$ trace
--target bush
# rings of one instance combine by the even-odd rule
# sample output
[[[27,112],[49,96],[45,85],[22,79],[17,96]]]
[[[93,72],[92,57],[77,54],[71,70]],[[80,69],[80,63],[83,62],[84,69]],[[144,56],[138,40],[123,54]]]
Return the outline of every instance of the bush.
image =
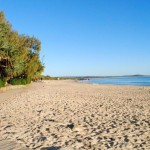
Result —
[[[31,83],[31,79],[29,78],[25,78],[26,80],[26,84],[30,84]]]
[[[0,87],[4,87],[6,82],[5,78],[0,78]]]
[[[31,80],[28,78],[11,78],[13,79],[9,79],[11,80],[9,81],[11,85],[25,85],[31,83]]]

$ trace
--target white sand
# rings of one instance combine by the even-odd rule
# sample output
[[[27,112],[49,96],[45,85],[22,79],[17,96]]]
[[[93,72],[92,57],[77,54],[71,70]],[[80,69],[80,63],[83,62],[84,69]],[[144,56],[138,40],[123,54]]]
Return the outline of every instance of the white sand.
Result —
[[[97,85],[77,83],[72,81],[43,81],[45,82],[34,83],[26,89],[22,89],[22,91],[16,92],[1,93],[0,96],[0,137],[12,140],[22,144],[32,149],[36,149],[56,147],[69,147],[77,150],[81,149],[92,150],[104,149],[117,150],[143,150],[142,149],[150,150],[150,87],[123,86],[103,85]]]

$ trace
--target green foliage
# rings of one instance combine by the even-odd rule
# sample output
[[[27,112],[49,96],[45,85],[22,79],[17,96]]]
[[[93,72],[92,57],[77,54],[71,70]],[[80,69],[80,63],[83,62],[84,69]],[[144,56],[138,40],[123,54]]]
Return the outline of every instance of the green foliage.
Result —
[[[55,77],[51,77],[47,75],[45,76],[43,75],[40,77],[44,80],[57,80],[59,78]]]
[[[11,80],[9,81],[11,85],[25,85],[31,83],[31,80],[28,78],[11,78],[13,79],[9,79]]]
[[[6,80],[4,78],[0,78],[0,87],[4,87],[6,82]]]
[[[39,58],[41,47],[41,42],[36,38],[23,35],[19,35],[17,31],[13,31],[11,28],[11,24],[6,20],[3,12],[0,12],[0,77],[3,76],[7,78],[7,79],[12,78],[21,77],[33,79],[34,78],[40,76],[44,69],[44,65],[43,64],[40,60],[40,56]],[[18,83],[20,82],[18,81],[17,81]]]
[[[44,80],[80,80],[78,78],[74,78],[62,77],[52,77],[48,75],[44,76],[46,75],[43,75],[39,78],[42,78]]]

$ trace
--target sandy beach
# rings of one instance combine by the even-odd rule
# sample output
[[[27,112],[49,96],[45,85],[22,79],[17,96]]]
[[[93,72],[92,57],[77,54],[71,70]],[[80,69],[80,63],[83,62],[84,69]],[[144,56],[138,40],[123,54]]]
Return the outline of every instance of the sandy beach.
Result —
[[[34,83],[27,88],[23,88],[15,92],[17,90],[12,90],[5,93],[0,93],[0,139],[8,139],[20,143],[30,149],[63,148],[78,150],[104,150],[108,149],[113,150],[150,150],[150,87],[102,85],[80,83],[72,81],[45,81]]]

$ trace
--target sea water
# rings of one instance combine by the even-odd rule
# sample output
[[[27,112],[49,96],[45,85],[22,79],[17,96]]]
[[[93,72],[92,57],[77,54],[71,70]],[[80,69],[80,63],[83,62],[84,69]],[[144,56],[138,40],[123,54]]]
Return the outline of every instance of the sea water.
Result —
[[[97,78],[89,78],[89,79],[82,82],[86,82],[91,83],[102,84],[106,84],[121,85],[128,85],[143,86],[150,86],[150,76],[130,76],[128,77],[113,77]]]

